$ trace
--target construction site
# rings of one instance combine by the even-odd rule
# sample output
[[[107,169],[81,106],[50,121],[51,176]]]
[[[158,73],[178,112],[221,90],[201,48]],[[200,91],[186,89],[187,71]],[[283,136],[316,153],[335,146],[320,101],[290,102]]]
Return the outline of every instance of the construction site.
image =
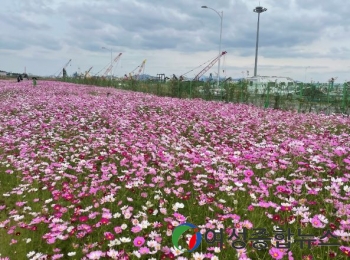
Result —
[[[111,73],[123,54],[121,53],[118,54],[111,63],[108,63],[104,68],[100,70],[96,73],[92,73],[93,66],[84,72],[74,72],[71,77],[74,78],[84,79],[91,78],[98,78],[116,80],[156,80],[160,81],[165,82],[171,79],[188,80],[193,80],[197,81],[201,79],[203,75],[209,71],[218,61],[222,57],[228,52],[224,51],[218,56],[213,59],[206,62],[201,65],[200,66],[178,76],[177,77],[174,73],[170,78],[163,73],[157,74],[157,76],[145,76],[144,72],[147,60],[143,60],[141,64],[128,73],[121,77],[116,77]],[[52,78],[65,78],[70,77],[67,73],[67,67],[71,64],[72,60],[70,59],[61,69],[52,76]],[[204,65],[206,66],[198,72],[194,78],[190,78],[186,77],[187,74]],[[212,79],[212,75],[210,75],[209,79]]]
[[[342,84],[336,82],[337,77],[332,78],[324,83],[308,83],[298,82],[289,77],[269,76],[256,76],[233,79],[231,77],[223,78],[214,78],[211,72],[209,76],[204,76],[227,52],[223,51],[220,55],[209,61],[181,75],[176,75],[168,76],[161,72],[155,76],[145,75],[144,72],[147,60],[143,60],[140,65],[122,77],[114,77],[111,72],[121,58],[122,53],[118,54],[111,63],[94,75],[91,75],[93,65],[83,73],[75,72],[72,76],[68,76],[67,71],[67,67],[71,63],[71,59],[67,62],[54,78],[56,80],[61,80],[74,83],[90,85],[105,86],[128,90],[137,91],[154,94],[160,96],[166,96],[180,98],[201,98],[207,100],[213,100],[225,102],[246,103],[268,108],[306,112],[327,113],[325,114],[337,113],[350,114],[350,82]],[[195,77],[188,77],[187,73],[195,71]]]

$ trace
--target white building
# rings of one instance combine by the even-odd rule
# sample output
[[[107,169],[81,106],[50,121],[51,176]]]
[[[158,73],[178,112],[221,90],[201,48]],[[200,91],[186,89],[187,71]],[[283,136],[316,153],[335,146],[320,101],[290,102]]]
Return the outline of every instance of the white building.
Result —
[[[248,91],[257,94],[265,94],[269,91],[271,93],[275,93],[277,92],[281,94],[286,94],[293,93],[295,90],[296,85],[294,80],[288,77],[268,76],[254,76],[252,77],[247,77],[246,79],[248,82]]]
[[[0,71],[0,77],[5,77],[7,74],[5,71]]]

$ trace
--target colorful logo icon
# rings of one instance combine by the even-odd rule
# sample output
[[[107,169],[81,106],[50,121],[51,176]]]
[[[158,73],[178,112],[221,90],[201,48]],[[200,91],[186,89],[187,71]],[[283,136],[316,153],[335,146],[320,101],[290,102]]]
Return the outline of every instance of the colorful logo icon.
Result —
[[[194,233],[190,239],[188,244],[189,248],[188,252],[192,252],[198,248],[201,243],[202,238],[202,234],[199,231],[198,227],[190,223],[185,223],[180,225],[175,228],[172,234],[172,242],[175,248],[179,250],[181,250],[179,247],[178,243],[180,236],[186,232],[188,230],[193,229]]]

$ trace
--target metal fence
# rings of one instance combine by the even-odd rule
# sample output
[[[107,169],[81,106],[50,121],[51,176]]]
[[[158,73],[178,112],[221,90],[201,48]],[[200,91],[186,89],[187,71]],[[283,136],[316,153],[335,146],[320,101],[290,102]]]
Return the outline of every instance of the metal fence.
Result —
[[[255,105],[260,107],[287,110],[292,110],[303,113],[311,112],[328,114],[337,113],[350,114],[350,82],[342,84],[334,84],[333,82],[318,84],[307,83],[289,84],[270,82],[266,83],[250,83],[246,81],[236,82],[221,82],[219,87],[214,82],[169,80],[171,81],[163,82],[155,80],[144,81],[128,80],[114,80],[98,78],[79,79],[75,78],[65,78],[64,81],[69,82],[88,85],[106,86],[121,89],[149,93],[160,96],[164,96],[180,98],[200,98],[206,100],[214,100],[226,102],[243,103]]]

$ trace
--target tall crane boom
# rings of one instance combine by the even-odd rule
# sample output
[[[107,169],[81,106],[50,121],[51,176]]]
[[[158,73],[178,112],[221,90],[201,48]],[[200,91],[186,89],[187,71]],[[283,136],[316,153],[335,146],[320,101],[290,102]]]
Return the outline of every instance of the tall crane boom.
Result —
[[[84,76],[84,78],[86,78],[93,67],[94,66],[90,67],[88,71],[87,70]]]
[[[71,58],[65,65],[57,77],[60,77],[62,75],[63,71],[65,71],[68,65],[70,64],[71,60]]]
[[[144,70],[145,65],[146,61],[146,59],[145,59],[140,66],[140,67],[136,75],[135,74],[135,79],[138,80],[139,78],[140,73]]]
[[[104,78],[109,72],[110,72],[112,68],[114,63],[116,63],[119,59],[122,54],[123,53],[119,53],[119,55],[114,59],[113,64],[111,64],[107,69],[103,75]]]
[[[196,81],[198,81],[200,77],[206,73],[221,57],[227,53],[228,52],[224,51],[222,53],[213,60],[201,71],[195,76],[193,80]]]

